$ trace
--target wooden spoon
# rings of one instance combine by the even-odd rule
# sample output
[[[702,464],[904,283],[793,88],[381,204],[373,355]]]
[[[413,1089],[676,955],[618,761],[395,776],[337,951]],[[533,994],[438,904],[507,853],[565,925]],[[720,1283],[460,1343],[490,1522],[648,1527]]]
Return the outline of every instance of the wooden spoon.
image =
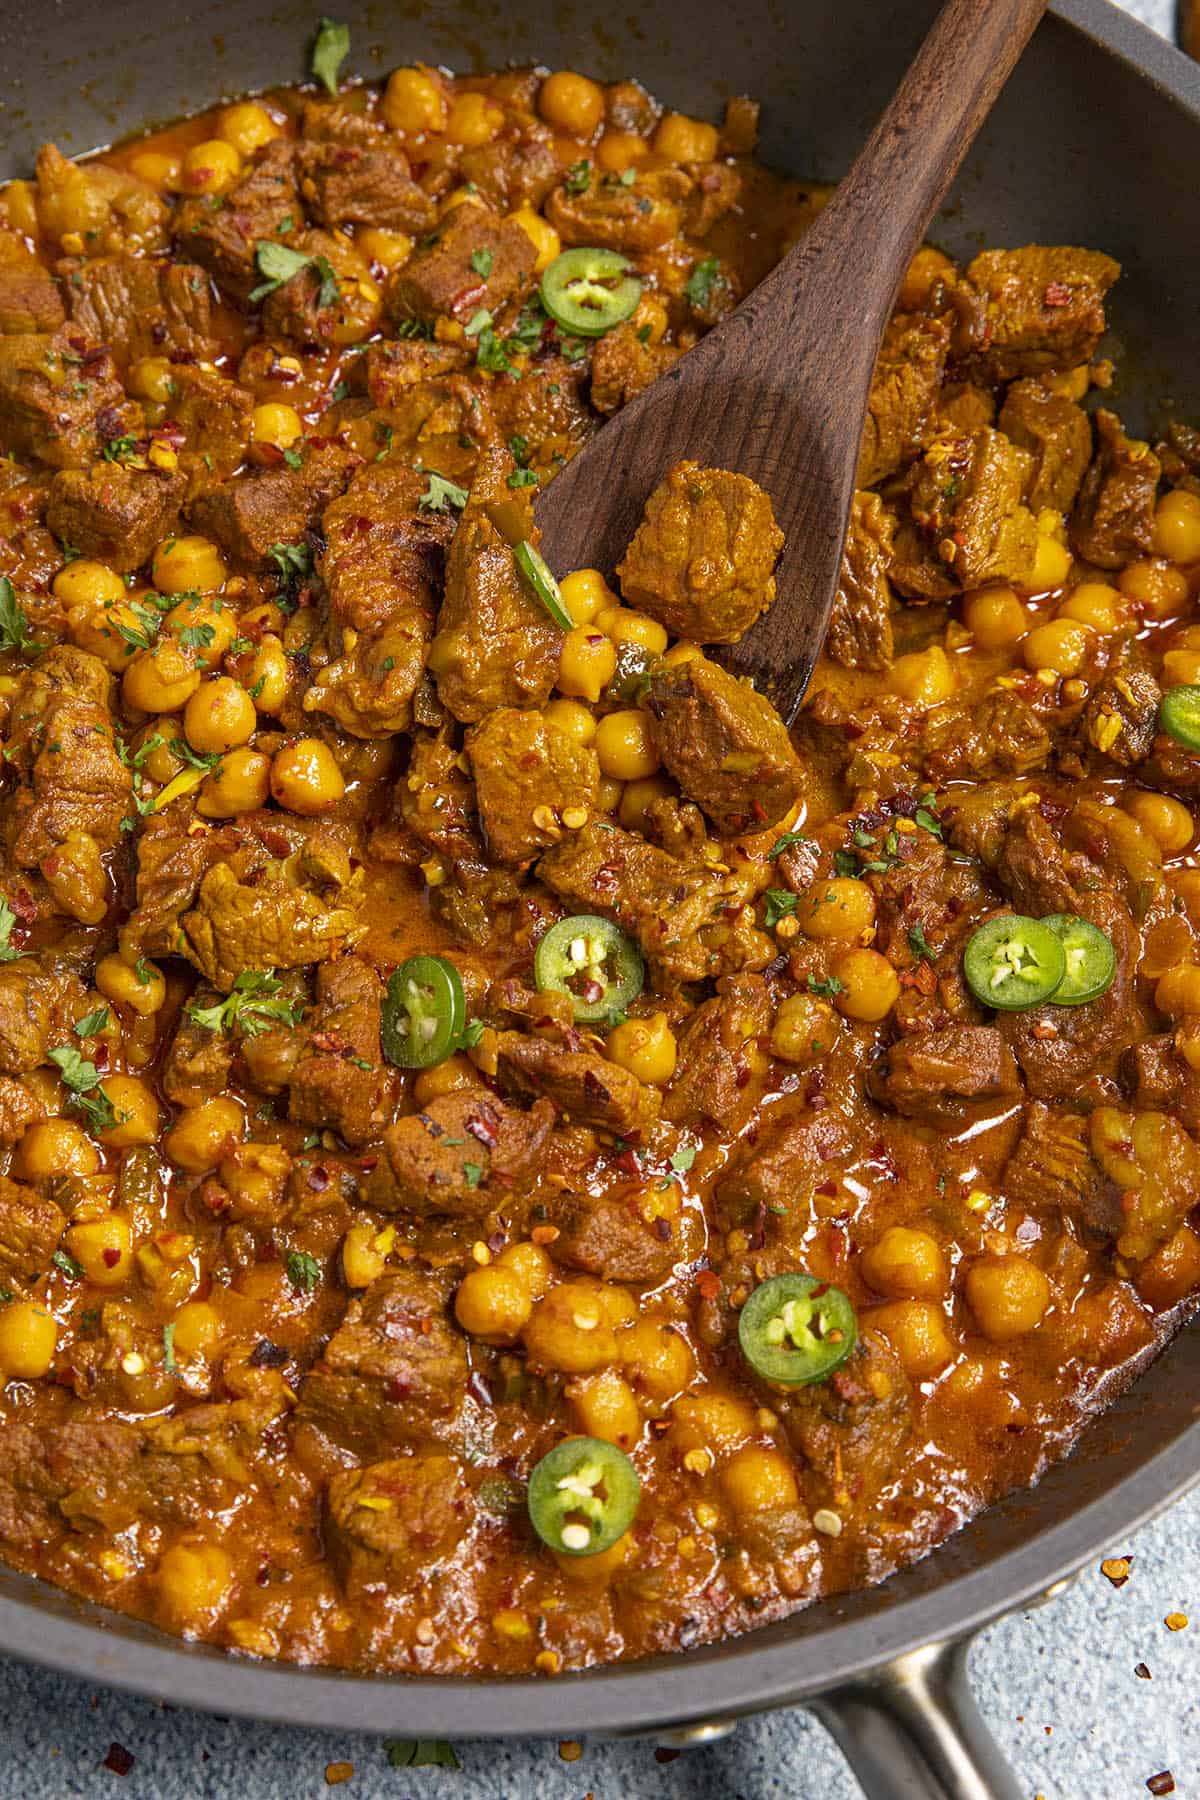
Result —
[[[1045,10],[1046,0],[947,0],[904,80],[849,174],[804,237],[735,311],[602,429],[547,487],[536,507],[546,560],[556,572],[592,566],[612,574],[637,526],[645,500],[659,479],[681,458],[743,472],[768,490],[786,540],[777,573],[778,597],[772,609],[736,644],[719,653],[727,668],[751,677],[790,724],[802,699],[823,642],[837,582],[875,357],[901,278],[985,117]]]

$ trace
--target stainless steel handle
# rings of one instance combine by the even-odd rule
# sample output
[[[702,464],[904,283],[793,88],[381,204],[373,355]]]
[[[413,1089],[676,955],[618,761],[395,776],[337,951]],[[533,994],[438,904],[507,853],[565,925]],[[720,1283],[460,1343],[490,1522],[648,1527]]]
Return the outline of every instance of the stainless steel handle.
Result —
[[[869,1800],[1028,1800],[1000,1751],[971,1693],[966,1670],[971,1638],[915,1650],[872,1673],[820,1695],[808,1703],[834,1736]]]

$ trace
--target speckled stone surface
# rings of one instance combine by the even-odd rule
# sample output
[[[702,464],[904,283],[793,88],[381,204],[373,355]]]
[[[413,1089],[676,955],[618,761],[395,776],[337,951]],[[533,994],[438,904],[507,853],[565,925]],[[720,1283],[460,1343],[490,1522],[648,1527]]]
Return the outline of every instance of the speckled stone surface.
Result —
[[[470,1740],[468,1718],[458,1744],[459,1771],[392,1769],[380,1741],[348,1734],[283,1730],[182,1713],[60,1678],[0,1657],[0,1800],[59,1800],[108,1796],[116,1800],[303,1800],[339,1790],[351,1800],[616,1800],[856,1800],[861,1792],[823,1729],[802,1712],[786,1712],[745,1724],[722,1744],[660,1763],[651,1744],[585,1744],[578,1760],[566,1762],[554,1744],[507,1747]],[[1130,1580],[1116,1591],[1093,1565],[1051,1606],[999,1622],[980,1638],[972,1660],[975,1691],[1030,1800],[1137,1800],[1150,1776],[1171,1769],[1180,1800],[1200,1800],[1200,1496],[1199,1492],[1129,1541],[1106,1547],[1111,1554],[1134,1552]],[[1174,0],[1124,0],[1131,12],[1162,31],[1170,31]],[[124,1778],[103,1765],[113,1742],[135,1758]],[[343,1789],[330,1790],[325,1769],[340,1763],[354,1767]],[[1187,1628],[1171,1632],[1163,1620],[1177,1613],[1194,1614]]]

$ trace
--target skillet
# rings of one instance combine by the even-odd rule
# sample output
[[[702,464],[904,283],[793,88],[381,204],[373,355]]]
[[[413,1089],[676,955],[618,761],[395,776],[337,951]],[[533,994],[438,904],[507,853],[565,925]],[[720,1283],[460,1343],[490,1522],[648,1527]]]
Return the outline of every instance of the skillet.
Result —
[[[969,1637],[998,1614],[1036,1599],[1182,1493],[1200,1474],[1200,1332],[1185,1330],[1032,1492],[1012,1494],[917,1565],[864,1593],[836,1597],[758,1633],[682,1655],[545,1681],[374,1678],[253,1663],[180,1642],[0,1570],[0,1643],[30,1659],[76,1675],[198,1707],[269,1720],[423,1736],[646,1734],[677,1744],[709,1741],[748,1713],[797,1702],[814,1707],[839,1739],[871,1800],[1017,1800],[1018,1789],[987,1734],[966,1686]],[[1151,430],[1165,408],[1200,419],[1200,366],[1191,332],[1197,276],[1194,171],[1200,161],[1200,70],[1101,0],[1057,0],[979,141],[933,236],[953,255],[970,255],[984,243],[1073,242],[1104,248],[1125,265],[1111,315],[1120,356],[1116,403],[1133,428]],[[676,107],[711,115],[729,93],[747,92],[764,102],[763,160],[813,178],[833,178],[847,167],[931,21],[934,0],[743,0],[737,9],[701,0],[687,8],[615,18],[573,3],[552,7],[531,0],[505,14],[476,0],[447,0],[433,17],[414,0],[338,2],[354,34],[354,71],[369,77],[416,58],[463,67],[538,61],[611,79],[633,72]],[[0,20],[0,178],[27,173],[38,143],[52,135],[71,154],[235,94],[297,76],[316,10],[298,0],[202,0],[185,13],[149,0],[10,0]]]

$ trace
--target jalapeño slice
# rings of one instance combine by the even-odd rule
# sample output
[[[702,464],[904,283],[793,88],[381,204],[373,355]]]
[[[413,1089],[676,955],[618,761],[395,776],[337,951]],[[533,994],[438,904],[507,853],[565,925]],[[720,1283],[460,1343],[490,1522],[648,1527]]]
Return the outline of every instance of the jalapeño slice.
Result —
[[[1200,750],[1200,685],[1178,685],[1168,689],[1162,696],[1159,711],[1159,728],[1185,748],[1195,751]]]
[[[857,1324],[853,1304],[842,1290],[806,1273],[778,1275],[757,1286],[739,1313],[739,1340],[743,1355],[757,1373],[768,1380],[785,1385],[806,1385],[826,1379],[848,1358],[857,1340]]]
[[[466,1020],[465,997],[461,979],[455,965],[439,955],[421,955],[408,959],[390,976],[381,1014],[381,1041],[384,1054],[396,1067],[420,1069],[430,1067],[445,1060],[460,1043]]]
[[[528,1486],[527,1504],[530,1520],[537,1535],[552,1550],[571,1556],[593,1555],[608,1549],[627,1531],[637,1513],[640,1497],[640,1481],[631,1460],[614,1445],[591,1437],[572,1437],[554,1447],[534,1468]]]
[[[546,312],[564,331],[580,337],[599,337],[631,315],[641,296],[642,284],[627,258],[617,251],[598,247],[580,246],[565,250],[552,261],[541,276],[540,293]]]
[[[523,539],[513,547],[514,558],[519,573],[554,622],[565,632],[574,629],[574,622],[567,608],[556,580],[539,552],[528,539]]]
[[[1055,1005],[1080,1005],[1097,998],[1107,990],[1114,979],[1116,960],[1112,942],[1103,931],[1075,915],[1062,914],[1045,917],[1041,922],[1058,936],[1064,948],[1066,965],[1063,981],[1052,997]]]
[[[534,972],[537,989],[561,992],[570,997],[577,1022],[594,1022],[606,1019],[611,1013],[622,1011],[640,994],[644,983],[644,963],[639,949],[618,927],[600,915],[576,915],[560,921],[542,938],[535,953]]]
[[[964,975],[975,997],[988,1006],[1002,1010],[1022,1010],[1055,997],[1067,971],[1064,943],[1048,922],[1008,913],[988,919],[969,939],[964,956]]]

